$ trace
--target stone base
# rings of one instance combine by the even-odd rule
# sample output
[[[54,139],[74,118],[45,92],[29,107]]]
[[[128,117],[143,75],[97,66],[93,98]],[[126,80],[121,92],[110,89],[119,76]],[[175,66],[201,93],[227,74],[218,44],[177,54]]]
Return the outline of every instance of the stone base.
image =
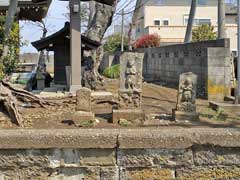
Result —
[[[113,94],[111,92],[101,91],[95,91],[91,93],[92,103],[92,111],[96,114],[112,114],[113,105],[114,99]]]
[[[233,96],[225,96],[224,99],[225,102],[235,102],[235,97]]]
[[[194,121],[199,120],[199,116],[198,113],[194,112],[185,112],[173,110],[173,117],[175,121]]]
[[[83,87],[80,85],[71,85],[69,90],[70,92],[71,93],[76,94],[77,90],[81,89]]]
[[[123,110],[113,110],[113,112],[112,123],[117,124],[120,120],[121,119],[125,119],[129,121],[141,120],[139,121],[141,121],[145,119],[145,115],[141,109],[140,110],[138,109],[139,110],[131,109],[125,109]]]
[[[209,103],[209,107],[212,108],[212,109],[218,111],[216,110],[223,109],[225,111],[238,114],[240,113],[240,104],[226,103],[221,103],[212,101],[210,102]]]
[[[95,120],[95,114],[91,112],[77,111],[72,115],[72,119],[75,124],[76,125],[78,126],[84,123],[85,122],[93,120]]]

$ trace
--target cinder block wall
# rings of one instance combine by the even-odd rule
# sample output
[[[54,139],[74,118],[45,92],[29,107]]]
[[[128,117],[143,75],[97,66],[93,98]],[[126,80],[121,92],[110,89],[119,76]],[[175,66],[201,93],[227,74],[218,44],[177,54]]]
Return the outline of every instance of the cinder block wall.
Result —
[[[186,72],[192,72],[198,75],[198,94],[202,95],[210,100],[223,100],[225,95],[230,95],[231,80],[230,82],[231,73],[230,60],[231,56],[230,51],[230,39],[221,39],[219,40],[215,40],[193,43],[173,45],[156,48],[140,49],[136,50],[141,52],[145,52],[145,56],[143,68],[143,75],[146,81],[162,81],[167,83],[170,85],[177,87],[179,79],[179,74]]]
[[[202,179],[240,179],[240,132],[236,129],[213,129],[209,128],[201,129],[193,128],[195,129],[136,129],[132,130],[122,129],[123,130],[115,129],[65,130],[4,130],[0,131],[0,180],[11,179],[23,179],[68,180],[81,179],[88,180],[149,180],[153,179],[160,180],[164,179],[169,180]]]

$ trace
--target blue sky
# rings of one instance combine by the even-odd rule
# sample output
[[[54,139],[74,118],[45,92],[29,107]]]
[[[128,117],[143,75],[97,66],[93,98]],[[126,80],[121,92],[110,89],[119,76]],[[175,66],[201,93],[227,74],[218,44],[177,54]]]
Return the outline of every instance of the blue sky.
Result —
[[[69,3],[65,1],[53,0],[48,12],[47,19],[47,23],[48,31],[49,29],[48,35],[53,33],[57,31],[63,27],[65,22],[66,21],[67,21],[66,17],[64,16],[68,11],[67,7]],[[40,39],[42,32],[39,27],[27,21],[21,21],[20,24],[21,28],[21,32],[20,33],[24,41],[29,41],[28,45],[21,48],[21,53],[32,52],[37,52],[35,48],[31,46],[31,42],[35,41]],[[121,0],[117,7],[117,12],[120,10],[127,4],[126,10],[127,12],[132,10],[136,2],[136,0]],[[117,15],[118,16],[114,16],[113,24],[120,24],[121,22],[121,17]],[[113,26],[111,26],[108,31],[108,35],[113,30]],[[129,16],[127,20],[125,21],[129,21]]]
[[[53,0],[48,12],[47,19],[47,23],[48,31],[49,29],[48,35],[53,33],[57,31],[63,27],[65,22],[67,20],[64,14],[68,13],[68,8],[67,10],[68,3],[67,1]],[[31,23],[25,21],[21,21],[20,23],[21,29],[21,35],[23,38],[23,40],[27,40],[29,42],[28,45],[21,48],[21,53],[30,52],[37,52],[35,48],[31,46],[31,42],[35,41],[40,39],[42,32],[39,27],[36,26]],[[120,13],[121,10],[124,6],[125,12],[132,12],[136,3],[136,0],[120,0],[117,7],[117,13]],[[113,24],[108,30],[107,34],[110,35],[113,30],[113,25],[117,24],[118,25],[122,24],[121,23],[121,16],[119,15],[115,15],[113,20]],[[125,17],[125,20],[126,24],[130,22],[132,13],[131,13]],[[225,2],[236,2],[236,0],[225,0]]]

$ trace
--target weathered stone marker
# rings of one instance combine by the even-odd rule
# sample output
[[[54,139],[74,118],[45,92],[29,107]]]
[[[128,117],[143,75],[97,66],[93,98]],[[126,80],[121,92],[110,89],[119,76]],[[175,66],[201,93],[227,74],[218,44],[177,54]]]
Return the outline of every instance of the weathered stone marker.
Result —
[[[196,101],[197,75],[196,75],[191,72],[187,72],[189,73],[184,73],[180,75],[179,85],[178,96],[177,102],[176,109],[173,110],[173,115],[175,120],[196,120],[198,119],[198,115],[196,111]]]
[[[87,88],[82,88],[79,90],[77,90],[76,94],[77,102],[76,107],[76,111],[83,111],[90,112],[91,110],[91,90]]]
[[[119,97],[119,103],[118,108],[113,110],[113,118],[112,120],[114,124],[118,123],[120,119],[125,119],[129,121],[133,121],[138,119],[141,120],[144,118],[144,114],[141,107],[142,103],[142,67],[144,55],[144,53],[143,53],[126,52],[121,55],[120,60],[120,74],[119,93],[118,91]]]
[[[81,89],[77,90],[76,95],[77,102],[76,103],[76,111],[73,115],[73,120],[76,125],[81,125],[84,121],[88,121],[96,119],[94,113],[92,113],[91,102],[91,90],[87,88],[79,88]]]

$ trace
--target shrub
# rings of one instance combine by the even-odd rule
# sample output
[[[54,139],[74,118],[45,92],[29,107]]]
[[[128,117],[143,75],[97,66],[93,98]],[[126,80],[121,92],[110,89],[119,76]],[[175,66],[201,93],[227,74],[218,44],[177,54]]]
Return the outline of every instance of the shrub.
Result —
[[[1,16],[0,21],[0,37],[1,41],[0,48],[0,56],[2,56],[3,50],[3,44],[7,45],[8,47],[8,51],[6,56],[4,57],[2,57],[3,63],[0,68],[0,77],[7,74],[11,74],[16,68],[18,63],[20,47],[24,45],[25,43],[21,41],[21,37],[19,37],[19,32],[20,28],[18,23],[16,22],[14,22],[11,30],[9,36],[9,38],[5,40],[4,33],[4,28],[5,16],[3,19]]]
[[[150,35],[144,35],[138,39],[135,43],[135,48],[143,48],[158,47],[160,46],[160,36],[159,36],[156,34],[152,34]]]
[[[114,53],[121,50],[121,46],[122,38],[120,34],[116,34],[109,36],[105,44],[104,45],[104,52]],[[124,37],[124,49],[126,50],[128,47],[128,38],[126,37]]]
[[[200,26],[194,29],[193,28],[192,37],[192,41],[195,42],[210,40],[215,40],[217,36],[216,33],[215,31],[214,33],[214,27],[206,24],[204,24]]]
[[[112,79],[116,79],[120,77],[120,65],[118,64],[116,65],[114,65],[105,69],[103,72],[103,75],[107,77]]]

